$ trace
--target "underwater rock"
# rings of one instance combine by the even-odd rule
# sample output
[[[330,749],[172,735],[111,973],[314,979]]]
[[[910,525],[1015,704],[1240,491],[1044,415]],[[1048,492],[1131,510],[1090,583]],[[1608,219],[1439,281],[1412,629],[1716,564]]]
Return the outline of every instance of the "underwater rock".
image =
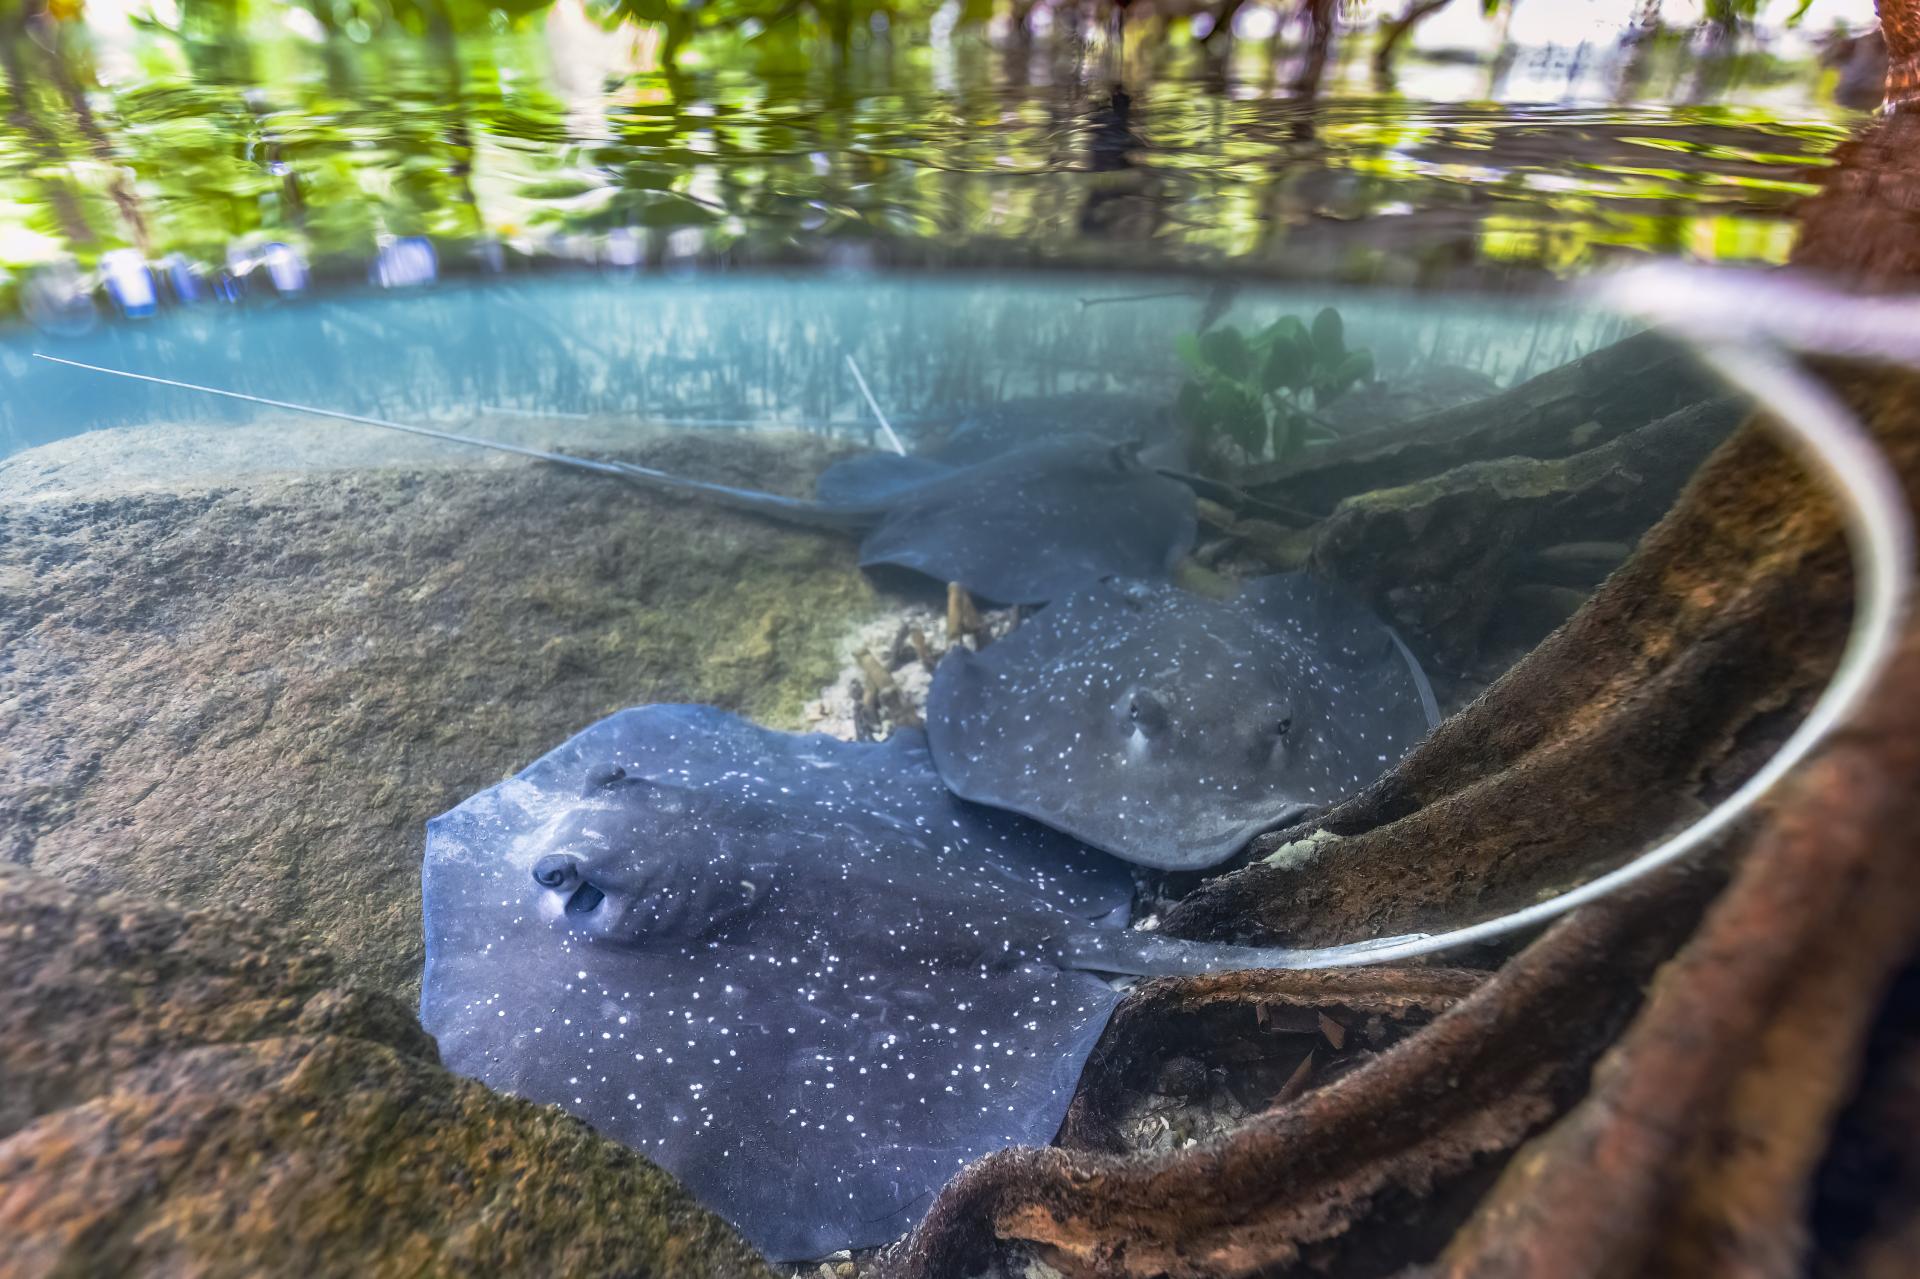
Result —
[[[1382,487],[1413,484],[1462,464],[1513,457],[1550,459],[1588,450],[1684,407],[1724,393],[1689,356],[1665,338],[1640,333],[1493,396],[1430,414],[1388,432],[1366,432],[1311,451],[1298,459],[1263,467],[1241,481],[1257,499],[1322,512],[1330,511],[1344,498]]]
[[[0,701],[0,860],[33,865],[86,890],[121,889],[190,906],[228,904],[316,931],[350,974],[410,1000],[423,962],[417,874],[425,821],[610,710],[656,697],[696,697],[778,724],[798,724],[804,703],[834,676],[836,640],[878,605],[847,542],[549,467],[466,458],[287,475],[263,473],[264,463],[191,473],[162,490],[170,455],[122,454],[92,435],[0,461],[0,644],[12,693]],[[802,491],[833,449],[800,437],[674,436],[641,440],[631,456],[687,474]],[[295,457],[324,451],[306,435],[349,437],[358,429],[288,420],[278,433]]]
[[[478,1274],[760,1276],[770,1273],[743,1241],[653,1165],[556,1111],[498,1095],[440,1068],[432,1041],[394,999],[340,984],[337,966],[323,953],[241,912],[183,912],[114,895],[80,895],[34,873],[0,867],[0,1173],[0,1270],[10,1276],[193,1274],[409,1276]]]

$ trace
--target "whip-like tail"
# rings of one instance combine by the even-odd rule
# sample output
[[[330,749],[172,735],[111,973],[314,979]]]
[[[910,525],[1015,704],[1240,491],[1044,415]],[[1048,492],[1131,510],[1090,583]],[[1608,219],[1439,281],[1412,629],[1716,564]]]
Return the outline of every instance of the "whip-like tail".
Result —
[[[1269,969],[1292,970],[1350,966],[1371,962],[1369,951],[1420,942],[1426,934],[1410,934],[1380,938],[1369,942],[1321,948],[1260,947],[1189,940],[1143,930],[1082,928],[1067,937],[1063,957],[1071,967],[1098,972],[1146,977],[1196,975],[1231,969]]]
[[[365,415],[303,404],[36,353],[35,358],[86,371],[290,411],[506,453],[625,480],[646,488],[697,495],[726,507],[809,527],[855,532],[871,527],[883,512],[877,508],[834,505],[686,478],[653,468],[613,460],[595,459]]]

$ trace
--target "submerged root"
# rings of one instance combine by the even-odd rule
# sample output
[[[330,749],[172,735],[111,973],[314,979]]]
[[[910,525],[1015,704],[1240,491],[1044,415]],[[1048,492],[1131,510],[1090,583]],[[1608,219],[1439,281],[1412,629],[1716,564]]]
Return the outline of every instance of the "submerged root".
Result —
[[[1831,1128],[1861,1068],[1868,1033],[1894,975],[1920,949],[1920,863],[1910,844],[1920,809],[1920,626],[1914,626],[1876,702],[1795,781],[1747,852],[1739,876],[1684,951],[1660,976],[1640,1017],[1600,1064],[1587,1099],[1514,1162],[1429,1273],[1435,1276],[1719,1275],[1801,1273],[1810,1246],[1805,1220],[1809,1188],[1828,1148]]]
[[[1332,1006],[1343,1044],[1362,1013],[1409,1024],[1446,1007],[1430,1025],[1329,1082],[1272,1106],[1230,1133],[1167,1153],[1133,1157],[1080,1149],[1015,1150],[981,1160],[946,1187],[919,1229],[887,1258],[879,1273],[896,1279],[953,1279],[987,1271],[990,1258],[1012,1274],[1033,1259],[1068,1277],[1210,1279],[1264,1274],[1311,1258],[1320,1267],[1341,1253],[1438,1246],[1451,1219],[1407,1222],[1400,1211],[1407,1203],[1478,1187],[1490,1159],[1516,1146],[1578,1095],[1588,1065],[1638,999],[1638,984],[1684,932],[1713,877],[1696,870],[1565,919],[1520,957],[1473,990],[1474,976],[1441,971],[1282,975],[1264,978],[1292,990],[1241,990],[1223,996],[1243,1009],[1264,1005],[1285,1025],[1313,1016],[1313,1033],[1333,1042],[1317,1018]],[[1149,1018],[1204,1015],[1239,974],[1144,987],[1090,1065],[1090,1077],[1108,1069]],[[1067,1131],[1115,1144],[1088,1115],[1101,1104],[1084,1087]]]
[[[1743,411],[1730,396],[1696,403],[1593,448],[1562,458],[1517,457],[1467,463],[1427,479],[1346,499],[1314,532],[1308,558],[1312,567],[1374,599],[1405,638],[1444,670],[1463,671],[1481,653],[1487,634],[1543,549],[1577,539],[1618,540],[1636,537],[1661,517],[1698,465],[1738,425]],[[1530,647],[1550,627],[1524,637]]]
[[[1087,1151],[1164,1153],[1231,1130],[1256,1113],[1350,1072],[1473,992],[1486,974],[1461,970],[1380,970],[1332,972],[1240,971],[1147,981],[1122,1002],[1087,1067],[1058,1139],[1067,1148]]]
[[[1915,620],[1869,706],[1718,848],[1564,917],[1475,988],[1409,990],[1397,982],[1459,980],[1447,972],[1219,976],[1142,986],[1090,1060],[1059,1148],[1005,1151],[965,1170],[882,1265],[896,1279],[1044,1272],[1085,1279],[1307,1275],[1498,1279],[1906,1273],[1920,1223],[1920,862],[1911,851],[1920,799],[1920,625]],[[1161,927],[1182,937],[1308,945],[1460,925],[1530,902],[1618,863],[1739,785],[1783,740],[1829,677],[1852,614],[1853,592],[1836,510],[1796,460],[1752,424],[1716,451],[1663,519],[1577,614],[1377,784],[1305,824],[1258,840],[1251,863],[1205,884],[1166,915]],[[1630,448],[1633,427],[1703,402],[1695,374],[1636,340],[1505,395],[1506,415],[1470,411],[1410,437],[1356,442],[1259,491],[1324,507],[1376,487],[1483,464],[1527,479]],[[1902,169],[1884,181],[1841,173],[1819,215],[1825,267],[1911,261],[1911,163],[1920,117],[1892,118],[1858,154]],[[1877,439],[1913,501],[1920,488],[1920,375],[1825,363],[1818,369]],[[1520,565],[1596,575],[1619,558],[1623,537],[1553,526],[1550,545],[1514,548]],[[1353,1059],[1356,1002],[1400,999],[1384,1051]],[[1223,1083],[1243,1070],[1241,1097],[1223,1106],[1214,1087],[1217,1057]],[[1197,1096],[1205,1124],[1184,1134],[1153,1131],[1154,1119],[1191,1123]],[[1846,227],[1906,236],[1849,241]]]
[[[1167,916],[1167,930],[1188,936],[1313,946],[1396,932],[1435,931],[1496,914],[1583,881],[1683,825],[1748,775],[1786,736],[1831,672],[1852,613],[1852,587],[1835,509],[1797,461],[1757,427],[1747,428],[1715,454],[1669,515],[1583,609],[1469,708],[1441,725],[1399,768],[1311,824],[1255,841],[1255,865],[1208,882]],[[1835,370],[1837,380],[1910,480],[1920,476],[1920,425],[1908,417],[1920,379],[1900,373]],[[1343,835],[1306,866],[1264,865],[1256,859],[1313,829]]]
[[[866,689],[872,699],[872,711],[883,713],[892,725],[903,727],[919,727],[924,723],[920,710],[895,680],[887,667],[868,649],[862,648],[855,653],[855,659],[866,681]]]

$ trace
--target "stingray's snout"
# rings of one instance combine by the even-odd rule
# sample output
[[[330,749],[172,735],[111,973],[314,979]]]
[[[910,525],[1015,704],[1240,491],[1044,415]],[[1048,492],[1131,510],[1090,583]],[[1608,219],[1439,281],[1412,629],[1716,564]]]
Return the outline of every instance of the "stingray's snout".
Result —
[[[570,915],[583,915],[593,912],[604,899],[604,893],[584,878],[580,859],[564,854],[550,854],[539,859],[534,866],[531,876],[541,888],[566,895],[565,912]]]

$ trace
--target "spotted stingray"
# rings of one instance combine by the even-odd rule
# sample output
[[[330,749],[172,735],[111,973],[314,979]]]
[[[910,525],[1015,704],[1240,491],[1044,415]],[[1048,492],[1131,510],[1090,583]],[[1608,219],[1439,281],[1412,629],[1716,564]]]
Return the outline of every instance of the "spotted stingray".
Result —
[[[943,780],[961,797],[1028,815],[1133,863],[1165,869],[1202,869],[1230,857],[1256,834],[1358,790],[1398,762],[1438,719],[1433,694],[1417,663],[1395,634],[1351,594],[1300,572],[1249,581],[1230,601],[1209,600],[1162,583],[1115,580],[1075,591],[981,653],[955,650],[937,668],[926,709],[932,753]]]
[[[961,585],[985,598],[1007,604],[1040,604],[1105,575],[1165,578],[1194,545],[1197,527],[1193,490],[1146,464],[1135,447],[1075,433],[1052,435],[1012,448],[1002,432],[977,460],[872,455],[853,459],[823,475],[816,501],[691,479],[627,462],[588,458],[42,355],[37,358],[93,372],[511,453],[620,478],[644,487],[696,494],[715,503],[800,525],[858,534],[862,566],[902,568]]]
[[[938,1186],[969,1160],[1002,1146],[1050,1141],[1119,993],[1099,973],[1190,972],[1227,964],[1310,965],[1314,952],[1254,951],[1186,942],[1122,927],[1133,889],[1126,867],[1032,821],[956,800],[940,782],[917,730],[874,744],[772,732],[710,707],[660,705],[621,712],[591,726],[525,770],[430,822],[423,878],[427,953],[421,1013],[450,1067],[517,1094],[560,1105],[664,1166],[774,1258],[801,1259],[893,1239],[917,1221]]]
[[[1110,445],[1085,436],[1067,435],[988,454],[978,461],[955,464],[933,456],[863,455],[829,467],[819,478],[816,503],[672,480],[720,500],[777,517],[832,524],[861,534],[861,566],[906,568],[1001,603],[1038,605],[1110,574],[1166,579],[1194,544],[1197,528],[1193,490],[1144,463],[1131,447]]]

